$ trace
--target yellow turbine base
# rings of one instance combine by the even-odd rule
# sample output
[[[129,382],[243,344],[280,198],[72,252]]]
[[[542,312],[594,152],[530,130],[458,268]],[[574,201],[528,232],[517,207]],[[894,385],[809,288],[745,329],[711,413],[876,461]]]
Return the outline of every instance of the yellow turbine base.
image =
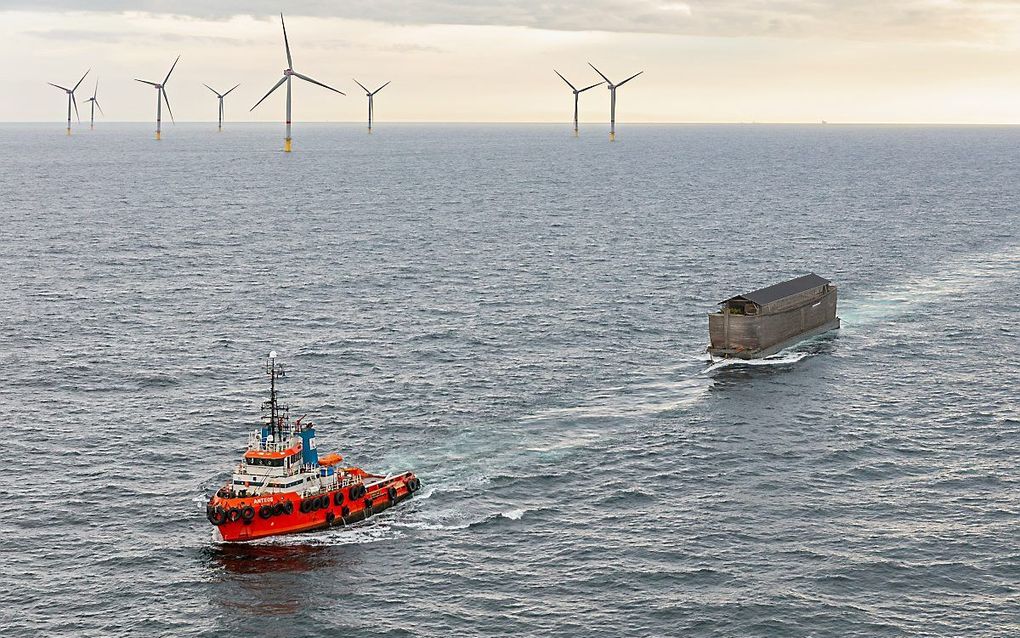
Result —
[[[155,138],[157,141],[161,139],[161,134],[158,130],[155,134]]]
[[[579,137],[579,134],[578,129],[575,128],[573,134],[574,132],[574,138]]]
[[[284,152],[288,152],[288,153],[292,151],[292,141],[290,138],[286,138],[285,141],[284,148]]]
[[[71,129],[69,126],[66,130],[66,133],[69,137],[71,134]]]
[[[611,132],[609,136],[609,140],[611,141],[615,141],[615,132]]]
[[[370,127],[369,126],[367,130],[369,135],[370,134],[372,133],[372,128]]]

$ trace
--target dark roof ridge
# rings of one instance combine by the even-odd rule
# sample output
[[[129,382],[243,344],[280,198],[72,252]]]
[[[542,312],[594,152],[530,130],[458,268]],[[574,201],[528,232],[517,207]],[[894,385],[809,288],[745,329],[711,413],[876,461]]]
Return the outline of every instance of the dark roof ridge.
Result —
[[[789,280],[758,289],[751,292],[735,296],[720,303],[724,304],[731,300],[744,299],[759,305],[764,305],[792,295],[800,293],[813,288],[831,283],[832,282],[812,272]]]

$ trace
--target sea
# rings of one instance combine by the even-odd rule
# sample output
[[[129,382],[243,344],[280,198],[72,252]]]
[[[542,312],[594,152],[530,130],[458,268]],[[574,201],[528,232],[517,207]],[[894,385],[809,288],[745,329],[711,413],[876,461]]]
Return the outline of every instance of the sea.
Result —
[[[282,124],[169,124],[157,143],[150,124],[98,123],[67,136],[58,122],[0,125],[0,404],[3,447],[0,489],[0,635],[20,636],[361,636],[752,637],[1017,636],[1020,625],[1020,127],[622,124],[613,144],[604,125],[585,124],[576,139],[567,124],[388,124],[296,124],[293,154],[282,153]],[[317,424],[319,448],[376,473],[415,470],[424,486],[413,498],[362,524],[238,545],[219,543],[205,515],[205,500],[228,479],[267,398],[266,356],[272,349],[287,369],[279,391],[291,414]],[[707,315],[725,298],[810,271],[837,284],[842,328],[751,364],[707,360]]]

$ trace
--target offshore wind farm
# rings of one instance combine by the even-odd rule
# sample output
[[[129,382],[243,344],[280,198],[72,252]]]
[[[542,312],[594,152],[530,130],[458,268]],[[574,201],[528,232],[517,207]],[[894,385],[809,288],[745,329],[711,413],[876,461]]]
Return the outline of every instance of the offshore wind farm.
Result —
[[[277,83],[248,110],[253,111],[279,88],[286,84],[284,152],[292,152],[292,78],[296,77],[307,82],[341,95],[347,95],[343,91],[295,71],[284,18],[281,12],[280,19],[287,65]],[[554,71],[571,89],[574,97],[573,132],[576,138],[579,134],[579,99],[581,94],[605,83],[610,92],[609,119],[610,123],[609,140],[616,141],[616,89],[644,72],[643,71],[629,77],[617,84],[613,84],[603,73],[589,63],[591,67],[603,80],[578,89],[558,71]],[[174,119],[165,87],[180,59],[178,55],[161,83],[136,78],[137,82],[147,84],[156,89],[155,140],[162,140],[162,109],[164,104],[173,123]],[[367,124],[368,133],[372,133],[374,114],[374,97],[392,82],[387,81],[372,91],[353,78],[354,83],[365,92],[368,107]],[[202,85],[218,98],[217,129],[222,132],[224,116],[224,98],[240,86],[240,82],[222,94],[203,81]],[[74,99],[74,92],[84,79],[84,75],[72,90],[50,83],[55,87],[65,91],[68,97],[66,134],[71,135],[71,115],[72,105],[77,115],[77,105]],[[94,111],[97,104],[95,92],[89,100],[92,107],[90,118],[90,129],[94,129]]]

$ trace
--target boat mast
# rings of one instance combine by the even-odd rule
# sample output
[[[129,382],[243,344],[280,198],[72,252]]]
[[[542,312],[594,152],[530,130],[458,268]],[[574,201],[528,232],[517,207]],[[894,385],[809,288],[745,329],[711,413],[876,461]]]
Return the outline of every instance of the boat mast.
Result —
[[[274,442],[278,443],[284,439],[283,426],[287,418],[288,406],[282,406],[278,403],[275,383],[277,378],[285,376],[285,371],[282,365],[276,363],[276,352],[271,350],[267,364],[267,373],[271,378],[270,398],[262,404],[262,411],[269,411],[269,415],[262,417],[267,420],[268,432],[273,438]]]

